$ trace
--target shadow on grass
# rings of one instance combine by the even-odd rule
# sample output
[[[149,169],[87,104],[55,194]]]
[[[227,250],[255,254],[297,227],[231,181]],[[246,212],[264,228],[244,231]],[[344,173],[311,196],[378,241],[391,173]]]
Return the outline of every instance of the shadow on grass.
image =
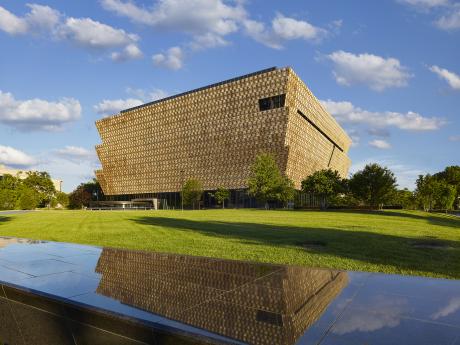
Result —
[[[352,214],[375,215],[387,217],[397,217],[414,219],[419,220],[426,221],[434,225],[452,227],[458,227],[460,230],[460,218],[452,215],[446,214],[437,214],[417,212],[406,212],[391,210],[332,210],[320,211],[323,212],[336,212]]]
[[[11,220],[10,217],[0,216],[0,224],[4,223]]]
[[[423,271],[430,272],[434,275],[441,275],[460,279],[460,243],[456,241],[442,241],[445,245],[453,249],[422,249],[414,247],[414,239],[384,234],[335,228],[321,228],[301,227],[239,222],[205,221],[149,216],[130,219],[137,223],[154,227],[164,227],[182,231],[191,231],[209,236],[213,236],[225,239],[238,239],[242,244],[255,245],[264,245],[294,249],[303,250],[307,253],[332,255],[337,257],[351,259],[377,265],[390,265],[404,270]],[[313,243],[320,243],[325,244],[320,246],[309,245]]]
[[[457,227],[460,229],[460,212],[457,216],[453,214],[435,213],[431,213],[419,211],[407,211],[407,212],[395,210],[362,210],[358,209],[354,210],[340,209],[335,209],[330,209],[325,210],[315,209],[298,209],[294,210],[282,209],[277,209],[277,211],[281,211],[301,213],[302,212],[307,214],[310,212],[329,213],[363,214],[361,215],[373,215],[389,217],[398,217],[426,221],[431,224],[440,226]],[[260,211],[263,209],[244,209],[247,211]]]

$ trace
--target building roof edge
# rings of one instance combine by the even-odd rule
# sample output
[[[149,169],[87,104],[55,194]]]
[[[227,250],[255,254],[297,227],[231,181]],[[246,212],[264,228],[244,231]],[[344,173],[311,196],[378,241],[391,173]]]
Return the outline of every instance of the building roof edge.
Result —
[[[120,111],[120,115],[121,114],[137,109],[141,108],[158,103],[170,100],[179,97],[183,96],[210,88],[237,81],[243,79],[248,78],[253,76],[270,72],[277,70],[278,68],[275,66],[268,68],[264,69],[254,72],[236,77],[219,82],[211,84],[201,87],[170,96],[150,102],[137,106],[133,107]]]

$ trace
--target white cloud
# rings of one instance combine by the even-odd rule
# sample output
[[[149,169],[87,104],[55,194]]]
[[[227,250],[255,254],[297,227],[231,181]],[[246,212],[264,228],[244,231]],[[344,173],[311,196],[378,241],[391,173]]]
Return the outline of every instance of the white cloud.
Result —
[[[368,164],[376,163],[389,169],[394,173],[397,179],[398,186],[401,188],[407,188],[411,190],[415,189],[415,181],[419,175],[425,175],[427,171],[416,167],[401,163],[396,159],[392,157],[372,157],[362,161],[354,162],[350,168],[350,175],[364,168]]]
[[[31,10],[23,17],[19,17],[0,6],[0,29],[10,34],[14,35],[25,34],[29,32],[37,33],[35,31],[47,30],[52,31],[57,25],[60,19],[60,13],[57,11],[47,6],[35,4],[26,4]]]
[[[137,6],[133,1],[111,0],[102,0],[101,3],[104,8],[119,15],[127,17],[134,22],[154,27],[159,30],[179,32],[192,36],[190,45],[193,50],[227,45],[229,43],[223,37],[237,31],[239,23],[246,18],[247,14],[241,2],[237,1],[233,6],[221,0],[190,0],[186,1],[176,0],[163,0],[159,1],[152,7],[143,7]]]
[[[297,39],[312,40],[318,39],[326,33],[325,30],[314,26],[306,21],[298,20],[291,18],[279,14],[273,19],[272,24],[273,32],[282,39],[291,40]]]
[[[380,149],[387,149],[391,148],[391,144],[386,141],[381,139],[376,139],[369,142],[370,147],[371,146]]]
[[[223,0],[160,0],[150,7],[139,6],[132,1],[116,0],[101,0],[102,6],[107,10],[128,18],[134,22],[150,26],[158,30],[184,33],[191,37],[190,43],[186,46],[195,51],[209,48],[226,46],[230,43],[224,37],[239,30],[239,24],[248,16],[241,1],[236,1],[232,4]],[[173,47],[166,53],[155,54],[152,58],[155,65],[173,70],[182,69],[184,56],[182,47]]]
[[[246,12],[238,1],[235,6],[228,5],[221,0],[190,0],[186,1],[178,0],[163,0],[159,1],[151,8],[139,7],[130,1],[112,0],[102,0],[103,7],[120,15],[128,17],[135,22],[153,26],[160,29],[183,32],[194,35],[201,35],[209,32],[213,32],[220,35],[225,35],[237,31],[237,22],[241,20],[246,16]]]
[[[208,48],[218,47],[230,45],[228,44],[230,43],[221,36],[217,34],[209,32],[209,33],[204,34],[202,35],[198,35],[193,38],[193,40],[190,45],[192,49],[196,50]]]
[[[460,135],[455,135],[457,136],[451,136],[449,137],[449,141],[456,142],[460,142]]]
[[[101,3],[104,8],[113,12],[121,16],[129,17],[132,21],[139,23],[146,24],[151,24],[152,20],[152,15],[148,9],[142,8],[137,6],[131,1],[109,0],[102,0]]]
[[[61,157],[66,158],[72,160],[80,161],[83,160],[90,160],[95,159],[96,156],[94,151],[90,151],[82,147],[74,146],[65,146],[64,148],[56,150],[56,154]]]
[[[0,123],[14,127],[23,130],[52,130],[61,129],[64,124],[75,121],[81,117],[81,106],[78,100],[71,98],[63,98],[58,101],[52,102],[36,98],[28,100],[16,100],[12,94],[0,91]]]
[[[301,39],[308,41],[318,41],[327,35],[327,30],[314,26],[306,21],[294,19],[280,14],[278,14],[272,21],[271,29],[266,28],[264,23],[257,21],[248,19],[243,22],[246,33],[252,38],[260,43],[272,48],[277,49],[283,48],[283,41]]]
[[[435,23],[438,28],[448,31],[452,31],[455,30],[460,29],[460,3],[458,3],[454,5],[446,12],[446,14],[440,17]]]
[[[123,110],[144,104],[145,103],[153,101],[167,97],[168,93],[163,90],[159,89],[155,89],[147,91],[142,89],[137,89],[128,87],[126,90],[126,93],[135,97],[131,97],[126,99],[122,99],[104,100],[94,106],[95,111],[99,114],[106,116],[112,115],[118,113]]]
[[[443,68],[441,68],[435,65],[429,67],[430,71],[431,71],[436,74],[442,79],[444,79],[449,84],[451,88],[458,90],[460,90],[460,76],[455,73]]]
[[[33,157],[20,150],[7,146],[0,145],[0,163],[18,169],[44,171],[49,172],[53,179],[63,179],[63,188],[66,192],[70,192],[80,183],[91,180],[95,177],[94,171],[100,167],[100,163],[94,150],[89,150],[82,147],[72,146],[67,146],[63,148],[44,151],[37,154]]]
[[[352,141],[351,147],[355,147],[359,146],[360,140],[361,139],[358,131],[354,128],[349,128],[351,129],[345,129],[346,132],[350,137]]]
[[[366,124],[373,128],[394,127],[404,130],[415,131],[425,131],[436,130],[445,124],[445,121],[439,118],[433,117],[425,117],[417,113],[410,111],[406,113],[393,112],[389,111],[377,112],[368,111],[355,106],[350,102],[345,101],[337,102],[331,100],[321,101],[321,102],[325,107],[339,122],[344,123]]]
[[[252,20],[245,20],[244,23],[245,31],[250,37],[258,42],[263,44],[271,48],[276,49],[281,49],[283,48],[282,44],[277,37],[274,36],[272,32],[265,27],[264,23],[258,21]]]
[[[0,163],[11,166],[18,167],[25,167],[30,166],[36,163],[35,159],[22,151],[16,149],[12,147],[0,145]]]
[[[133,44],[129,44],[129,45],[125,47],[123,51],[119,52],[113,52],[111,55],[112,60],[116,61],[121,62],[133,59],[140,59],[144,56],[143,55],[142,51],[139,49],[137,45]]]
[[[447,305],[431,315],[432,320],[437,320],[441,318],[445,317],[456,312],[460,310],[460,297],[455,297],[451,299]]]
[[[14,35],[19,34],[23,34],[27,32],[28,28],[27,21],[22,18],[20,18],[15,15],[4,8],[0,6],[0,29],[10,34]]]
[[[438,28],[447,31],[451,31],[455,30],[460,29],[460,3],[456,2],[452,2],[448,0],[398,0],[398,2],[406,4],[411,6],[417,10],[425,12],[428,12],[433,9],[438,8],[442,8],[441,13],[443,13],[434,23]]]
[[[42,30],[47,30],[52,32],[58,25],[60,21],[61,16],[60,12],[48,6],[41,5],[35,4],[26,4],[31,9],[29,13],[25,16],[25,20],[27,23],[30,29],[35,30],[35,29]]]
[[[137,35],[127,33],[121,29],[116,29],[110,26],[93,20],[89,18],[67,18],[66,22],[61,28],[59,33],[61,37],[64,37],[84,46],[92,48],[107,48],[123,46],[131,44],[139,39]]]
[[[97,159],[78,159],[77,157],[63,156],[58,154],[55,149],[47,152],[41,152],[39,161],[40,162],[30,168],[32,169],[40,171],[47,171],[54,178],[63,180],[63,190],[70,193],[77,185],[85,181],[89,181],[95,177],[94,170],[98,169],[100,166]]]
[[[142,53],[136,43],[139,39],[138,36],[99,22],[89,18],[80,18],[66,17],[56,10],[50,7],[36,4],[28,4],[30,11],[23,17],[18,17],[0,6],[0,29],[11,34],[42,34],[54,39],[69,41],[75,43],[79,46],[86,48],[104,50],[109,50],[117,48],[122,48],[122,52],[116,52],[112,53],[112,59],[119,61],[124,61],[130,59],[137,59],[142,57]]]
[[[161,30],[180,32],[193,36],[191,44],[192,50],[229,45],[229,42],[224,37],[237,31],[242,27],[248,35],[260,43],[276,49],[280,49],[284,40],[302,39],[310,41],[316,41],[320,39],[327,33],[324,29],[314,26],[306,21],[295,19],[279,14],[272,20],[271,27],[267,29],[264,23],[250,19],[248,13],[243,7],[244,1],[234,1],[233,5],[222,0],[190,0],[186,1],[176,0],[161,0],[151,7],[141,7],[131,1],[113,0],[101,0],[104,8],[119,15],[127,17],[135,22],[154,27]],[[341,21],[335,21],[335,27],[342,25]]]
[[[341,28],[343,24],[343,20],[342,19],[338,19],[331,22],[328,26],[330,29],[336,33],[339,33]]]
[[[430,9],[435,7],[446,6],[449,4],[449,0],[398,0],[398,2],[411,6],[417,9],[421,9],[423,10]]]
[[[177,70],[183,67],[183,60],[184,56],[181,48],[176,46],[177,47],[172,47],[168,49],[168,51],[164,54],[156,54],[152,56],[153,63],[158,67],[162,67],[167,68],[173,70]]]
[[[366,53],[357,55],[343,51],[337,51],[327,56],[334,64],[334,75],[338,84],[348,86],[356,84],[363,84],[368,86],[374,90],[381,91],[387,88],[394,87],[402,87],[407,85],[410,75],[397,59],[393,58],[385,58],[375,55]]]
[[[138,106],[144,103],[142,100],[131,98],[127,98],[129,99],[124,99],[104,100],[93,107],[97,113],[105,116],[112,115],[118,113],[122,110]]]
[[[389,137],[390,135],[390,133],[388,129],[387,128],[383,128],[379,127],[381,128],[370,128],[366,131],[372,136],[379,137]]]
[[[125,89],[127,93],[134,96],[138,98],[144,102],[148,102],[153,101],[164,98],[168,96],[167,92],[161,89],[155,88],[153,90],[147,91],[143,89],[138,89],[129,87]]]

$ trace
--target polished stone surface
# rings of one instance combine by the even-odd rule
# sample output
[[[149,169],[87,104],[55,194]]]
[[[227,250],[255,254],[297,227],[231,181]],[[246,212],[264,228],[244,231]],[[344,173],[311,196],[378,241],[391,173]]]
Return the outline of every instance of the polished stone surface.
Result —
[[[158,344],[172,342],[148,330],[160,330],[197,340],[189,344],[214,343],[237,344],[241,343],[294,345],[307,344],[347,345],[358,344],[419,344],[460,345],[460,281],[403,276],[340,271],[255,263],[87,246],[81,245],[0,237],[0,342],[16,343],[15,339],[23,339],[18,343],[77,344],[90,343],[99,344]],[[82,307],[102,314],[84,314]],[[124,320],[137,321],[128,328],[123,324]],[[177,338],[171,343],[188,343]],[[49,334],[45,342],[42,334]],[[123,334],[118,333],[120,328],[125,329]],[[49,300],[60,301],[55,305]]]

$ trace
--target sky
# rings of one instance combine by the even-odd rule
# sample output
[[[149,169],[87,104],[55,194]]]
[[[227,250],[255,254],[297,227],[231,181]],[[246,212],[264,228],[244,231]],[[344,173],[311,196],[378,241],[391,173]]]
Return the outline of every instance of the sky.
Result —
[[[46,170],[55,178],[63,179],[63,189],[68,192],[81,182],[92,179],[99,164],[93,147],[100,142],[94,121],[129,107],[273,66],[291,66],[354,141],[349,153],[352,162],[350,174],[362,168],[368,163],[375,162],[387,167],[395,173],[400,187],[414,189],[414,182],[419,174],[433,173],[460,162],[460,2],[452,0],[326,0],[322,1],[214,0],[120,0],[38,1],[0,0],[0,164],[13,168]]]

